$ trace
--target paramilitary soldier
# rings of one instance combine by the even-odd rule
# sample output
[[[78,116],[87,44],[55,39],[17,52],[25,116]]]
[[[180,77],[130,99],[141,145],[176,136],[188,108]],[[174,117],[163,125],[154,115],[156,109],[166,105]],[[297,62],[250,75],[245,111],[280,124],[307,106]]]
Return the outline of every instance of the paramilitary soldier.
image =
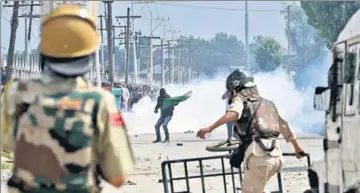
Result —
[[[41,43],[40,47],[41,61],[43,73],[40,79],[27,81],[14,81],[5,91],[5,105],[3,113],[6,124],[2,131],[5,137],[4,146],[5,150],[13,151],[15,156],[13,175],[8,182],[9,192],[44,193],[87,193],[101,191],[97,185],[97,171],[101,171],[103,179],[116,187],[121,187],[125,181],[129,172],[133,167],[134,161],[125,126],[122,116],[116,108],[115,99],[111,93],[100,88],[93,87],[84,77],[89,71],[100,42],[96,27],[96,18],[90,15],[86,10],[75,5],[62,5],[53,10],[43,21],[41,27]]]
[[[210,126],[202,129],[198,131],[197,136],[204,139],[204,135],[211,132],[216,128],[230,121],[235,121],[236,128],[235,132],[239,135],[245,147],[243,157],[245,170],[242,191],[244,193],[263,193],[267,181],[276,173],[280,170],[283,162],[282,154],[278,137],[280,133],[284,136],[285,140],[292,143],[298,159],[304,152],[296,139],[294,134],[289,127],[286,121],[280,117],[274,104],[270,101],[261,97],[258,92],[252,77],[249,77],[243,72],[236,70],[227,77],[226,84],[226,88],[231,93],[230,102],[230,106],[226,113],[217,121]]]

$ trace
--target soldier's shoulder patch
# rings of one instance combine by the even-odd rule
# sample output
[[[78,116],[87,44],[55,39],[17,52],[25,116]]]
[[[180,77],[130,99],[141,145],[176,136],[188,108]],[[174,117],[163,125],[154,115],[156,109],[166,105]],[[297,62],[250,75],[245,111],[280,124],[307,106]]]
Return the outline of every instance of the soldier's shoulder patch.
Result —
[[[116,112],[118,113],[113,113],[109,115],[109,121],[112,126],[124,126],[125,124],[124,120],[120,112]]]

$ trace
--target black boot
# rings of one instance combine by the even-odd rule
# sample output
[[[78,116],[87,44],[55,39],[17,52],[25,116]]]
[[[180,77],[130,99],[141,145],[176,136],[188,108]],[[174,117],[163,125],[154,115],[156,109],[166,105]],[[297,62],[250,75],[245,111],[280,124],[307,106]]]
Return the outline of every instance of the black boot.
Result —
[[[169,143],[170,141],[169,137],[166,137],[164,141],[161,143]]]
[[[226,141],[227,144],[228,142],[228,144],[233,140],[230,138],[229,137]]]
[[[157,138],[154,142],[153,140],[153,143],[157,143],[161,142],[161,138]]]

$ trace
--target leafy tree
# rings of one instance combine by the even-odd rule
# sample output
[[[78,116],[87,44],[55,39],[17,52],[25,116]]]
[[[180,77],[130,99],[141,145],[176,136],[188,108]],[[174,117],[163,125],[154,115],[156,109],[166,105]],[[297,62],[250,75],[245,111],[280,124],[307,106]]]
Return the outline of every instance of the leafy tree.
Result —
[[[290,25],[285,27],[285,33],[288,38],[288,34],[290,34],[290,38],[291,50],[296,53],[296,58],[291,62],[295,64],[295,67],[300,67],[306,64],[319,56],[323,48],[324,42],[323,38],[319,36],[313,26],[309,25],[307,22],[307,17],[301,7],[294,3],[290,5],[290,14],[288,15],[287,11],[285,6],[283,11],[285,19]],[[284,61],[285,63],[288,61]]]
[[[308,17],[308,23],[314,27],[317,30],[318,34],[324,38],[327,45],[330,49],[331,46],[336,40],[341,31],[344,27],[350,18],[360,7],[358,2],[354,1],[301,1],[301,6],[305,13]]]
[[[214,75],[220,68],[228,69],[229,66],[237,66],[244,65],[244,57],[245,55],[244,46],[242,42],[238,40],[236,36],[225,34],[227,33],[217,33],[214,37],[209,40],[201,39],[203,38],[196,38],[192,36],[186,37],[182,37],[180,43],[180,47],[188,49],[181,52],[182,58],[182,64],[187,64],[192,63],[193,70],[204,73],[207,75]],[[176,51],[174,56],[178,56],[178,52]],[[188,60],[190,56],[191,60]]]
[[[227,69],[231,66],[241,66],[245,64],[244,59],[245,57],[244,44],[234,36],[224,33],[217,33],[214,37],[208,40],[198,37],[188,36],[181,37],[180,46],[182,48],[181,55],[181,63],[186,66],[191,64],[193,70],[209,76],[215,75],[219,69]],[[280,44],[271,38],[263,38],[264,42],[259,40],[262,38],[260,38],[250,44],[250,57],[254,65],[258,62],[260,70],[272,70],[279,66],[281,58],[280,49]],[[148,54],[148,46],[146,41],[140,39],[141,48],[140,51],[140,70],[145,70],[147,66]],[[116,69],[120,72],[124,72],[124,54],[123,50],[116,46]],[[153,55],[154,65],[160,64],[161,58],[160,49],[155,49]],[[108,61],[107,46],[105,46],[104,53],[104,61]],[[175,49],[175,65],[178,64],[177,58],[179,50]],[[130,63],[132,63],[133,54],[131,48],[130,53]],[[266,51],[264,56],[260,56],[264,50],[260,49],[270,49],[270,51]],[[129,66],[130,73],[133,69],[133,64]],[[165,62],[165,69],[171,62]],[[270,54],[272,58],[270,60],[266,58]],[[261,59],[267,62],[265,63],[260,63]],[[165,53],[165,61],[167,57],[167,53]],[[256,61],[254,56],[258,56]],[[158,41],[153,43],[158,44]],[[269,67],[266,65],[272,65]]]
[[[274,70],[281,65],[281,61],[282,56],[281,51],[281,47],[280,43],[273,38],[269,37],[261,36],[256,36],[253,41],[255,42],[253,44],[254,48],[253,55],[258,68],[262,71],[268,72]]]

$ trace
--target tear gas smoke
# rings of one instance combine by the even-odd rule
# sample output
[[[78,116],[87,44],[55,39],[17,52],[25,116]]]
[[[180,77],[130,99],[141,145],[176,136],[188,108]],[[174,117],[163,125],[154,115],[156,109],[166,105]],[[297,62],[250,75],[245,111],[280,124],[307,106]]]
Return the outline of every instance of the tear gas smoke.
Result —
[[[295,132],[318,133],[323,133],[324,117],[324,113],[313,110],[313,106],[314,86],[321,86],[316,85],[306,88],[296,89],[294,84],[288,78],[286,73],[280,69],[270,73],[259,73],[254,76],[261,96],[273,101],[276,105],[280,114],[289,124]],[[196,131],[201,128],[209,125],[218,119],[225,111],[226,101],[221,99],[221,97],[225,90],[225,79],[229,73],[219,73],[216,78],[197,81],[186,85],[169,85],[165,87],[170,96],[178,96],[183,94],[192,89],[192,97],[175,107],[174,115],[169,125],[170,132],[182,132],[190,130]],[[128,126],[129,134],[154,133],[154,126],[157,120],[160,115],[154,113],[155,102],[152,102],[149,97],[145,97],[133,106],[133,113],[123,113]],[[304,72],[304,81],[309,81],[309,75],[312,79],[311,82],[322,83],[326,82],[327,67],[323,67],[327,61],[322,60],[318,67],[311,67],[311,71]],[[222,133],[226,135],[226,127],[223,126],[215,131],[217,133]]]

